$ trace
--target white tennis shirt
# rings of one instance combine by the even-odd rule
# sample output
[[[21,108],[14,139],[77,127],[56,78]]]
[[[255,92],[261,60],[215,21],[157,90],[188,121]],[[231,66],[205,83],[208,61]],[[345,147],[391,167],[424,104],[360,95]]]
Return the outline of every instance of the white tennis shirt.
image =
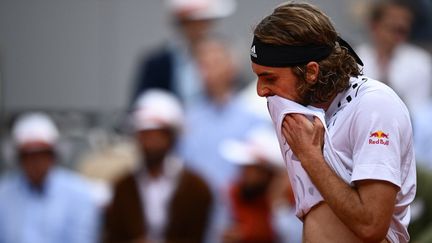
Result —
[[[381,180],[389,182],[401,188],[396,197],[395,208],[387,238],[393,242],[409,242],[409,235],[407,229],[410,218],[410,209],[409,205],[415,197],[416,185],[416,172],[411,123],[409,113],[405,105],[392,89],[380,82],[363,76],[350,79],[350,88],[336,96],[329,108],[325,113],[326,136],[329,136],[330,140],[325,139],[325,143],[332,143],[324,146],[324,156],[326,160],[338,160],[328,162],[331,168],[349,184],[359,180]],[[286,107],[286,103],[282,102],[280,97],[273,96],[268,98],[268,108],[275,126],[280,145],[285,161],[296,198],[296,214],[301,219],[311,208],[323,200],[321,196],[300,164],[293,155],[281,132],[281,121],[286,113],[290,113]],[[325,156],[330,152],[337,154],[333,157]],[[312,112],[320,112],[311,107],[306,107]]]

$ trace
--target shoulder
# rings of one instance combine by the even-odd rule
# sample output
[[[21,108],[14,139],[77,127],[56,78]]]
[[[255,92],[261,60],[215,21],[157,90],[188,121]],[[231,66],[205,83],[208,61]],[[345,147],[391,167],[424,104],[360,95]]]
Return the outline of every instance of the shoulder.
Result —
[[[353,122],[352,126],[357,129],[363,125],[367,127],[376,122],[382,123],[384,125],[385,123],[392,124],[404,124],[410,127],[410,116],[407,107],[397,94],[389,87],[383,83],[367,77],[363,76],[351,80],[351,88],[346,97],[352,100],[348,110],[347,116],[351,117]]]
[[[405,105],[401,99],[392,88],[381,82],[365,76],[360,77],[352,80],[351,86],[352,90],[351,94],[352,98],[355,98],[360,108],[389,108],[388,106],[394,107],[398,107],[404,110],[406,109]]]
[[[75,200],[79,197],[82,201],[88,199],[92,200],[92,196],[91,185],[90,181],[83,176],[76,172],[65,168],[54,168],[52,172],[52,183],[54,183],[55,190],[58,192],[62,192]]]
[[[182,171],[179,187],[179,189],[186,190],[194,191],[198,192],[202,194],[210,194],[210,189],[206,181],[200,176],[196,173],[188,169],[184,168]]]
[[[123,191],[128,189],[131,188],[136,187],[136,181],[135,174],[133,173],[126,173],[117,179],[114,183],[114,188],[115,192]]]
[[[197,185],[201,187],[207,187],[207,184],[203,178],[199,175],[193,171],[188,169],[184,168],[181,175],[183,182],[187,183],[192,185],[193,184]]]
[[[18,187],[18,182],[19,178],[18,177],[18,173],[15,171],[9,171],[11,172],[6,172],[1,175],[0,178],[0,197],[6,196],[10,193],[16,190],[17,185]]]
[[[149,53],[149,54],[143,56],[142,59],[142,63],[144,63],[146,65],[154,65],[166,62],[168,62],[172,59],[173,55],[173,52],[171,48],[170,48],[166,45],[162,45],[157,48]]]

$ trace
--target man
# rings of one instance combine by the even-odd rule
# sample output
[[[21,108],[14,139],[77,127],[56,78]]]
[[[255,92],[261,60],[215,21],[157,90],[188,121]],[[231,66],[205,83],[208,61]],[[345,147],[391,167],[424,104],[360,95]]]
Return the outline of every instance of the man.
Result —
[[[196,59],[203,83],[203,95],[188,107],[186,127],[179,147],[179,151],[185,159],[185,164],[204,178],[208,183],[212,190],[215,200],[214,208],[211,219],[211,224],[207,239],[212,240],[220,239],[222,231],[226,228],[227,219],[225,192],[229,183],[233,180],[236,174],[238,167],[222,157],[217,149],[223,141],[229,138],[240,139],[244,137],[250,129],[260,124],[267,122],[246,109],[247,104],[236,95],[235,87],[238,82],[238,75],[237,64],[229,45],[215,37],[208,37],[196,45]]]
[[[280,144],[284,154],[296,198],[297,216],[304,221],[303,233],[305,242],[409,242],[407,227],[410,217],[409,205],[415,196],[415,165],[412,144],[412,130],[408,112],[404,104],[390,88],[377,81],[361,76],[357,63],[362,63],[349,45],[338,36],[328,17],[317,8],[311,5],[302,3],[287,3],[276,8],[273,13],[266,17],[256,26],[251,51],[252,67],[258,78],[257,91],[260,96],[268,98],[270,111],[285,101],[291,104],[312,105],[311,112],[326,112],[321,120],[318,115],[314,117],[291,113],[271,114],[276,126]],[[334,152],[333,156],[329,156],[329,152]]]
[[[142,156],[142,165],[140,170],[126,175],[117,182],[114,188],[114,195],[113,200],[107,211],[105,227],[105,242],[202,242],[207,225],[208,217],[212,201],[211,193],[206,183],[199,177],[183,167],[181,159],[173,153],[178,135],[182,128],[183,114],[179,101],[172,95],[164,91],[151,89],[143,93],[138,99],[131,117],[133,127],[137,141],[138,148]]]
[[[206,37],[213,31],[216,20],[224,18],[230,15],[235,9],[235,2],[232,0],[166,0],[166,2],[175,31],[175,35],[171,36],[170,40],[161,47],[154,51],[139,64],[133,92],[132,102],[135,102],[137,97],[144,91],[151,88],[158,88],[166,90],[174,94],[187,104],[193,103],[196,96],[201,94],[202,88],[200,77],[195,62],[195,58],[193,54],[196,44]]]
[[[286,174],[283,159],[278,148],[278,140],[272,126],[265,125],[255,127],[248,132],[246,139],[229,139],[223,142],[219,149],[221,153],[226,159],[235,164],[240,166],[240,170],[236,180],[231,183],[229,190],[229,195],[231,218],[231,223],[226,230],[224,235],[223,242],[227,243],[232,242],[252,242],[256,243],[263,242],[267,243],[274,242],[301,242],[301,233],[302,224],[296,217],[293,210],[290,210],[294,203],[291,186]]]
[[[0,183],[0,243],[10,242],[19,243],[56,243],[60,242],[77,243],[93,243],[98,241],[99,225],[100,216],[98,208],[89,190],[89,183],[75,174],[56,165],[57,155],[55,148],[59,137],[59,133],[52,120],[43,113],[30,113],[19,117],[12,130],[12,136],[15,143],[19,162],[18,170],[13,171],[1,178]]]
[[[411,27],[415,17],[410,5],[411,2],[400,0],[385,0],[383,1],[377,1],[372,7],[370,13],[368,26],[371,40],[370,44],[363,44],[357,48],[357,52],[365,63],[364,74],[384,82],[394,89],[407,105],[411,112],[415,112],[418,107],[426,104],[430,100],[432,79],[432,58],[428,52],[412,44],[406,43],[411,31]]]

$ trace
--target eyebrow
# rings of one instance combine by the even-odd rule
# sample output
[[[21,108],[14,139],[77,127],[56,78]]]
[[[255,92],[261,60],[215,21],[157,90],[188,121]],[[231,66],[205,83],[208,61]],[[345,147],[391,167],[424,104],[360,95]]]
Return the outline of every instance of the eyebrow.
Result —
[[[257,74],[258,77],[269,76],[274,74],[270,72],[269,72],[264,72]]]

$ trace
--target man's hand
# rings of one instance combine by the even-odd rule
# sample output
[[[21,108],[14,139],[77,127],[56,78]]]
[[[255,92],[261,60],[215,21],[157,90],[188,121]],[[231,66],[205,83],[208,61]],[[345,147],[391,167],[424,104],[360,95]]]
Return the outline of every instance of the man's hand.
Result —
[[[322,150],[324,143],[324,138],[325,130],[323,125],[318,117],[314,117],[314,121],[310,121],[308,118],[301,114],[290,114],[286,115],[282,124],[282,132],[285,138],[293,152],[302,163],[306,163],[310,161],[314,161],[315,159],[323,156]]]
[[[282,126],[282,132],[293,152],[301,162],[303,167],[325,200],[337,217],[361,239],[366,242],[381,242],[385,237],[389,227],[395,203],[395,199],[399,188],[389,182],[376,180],[371,180],[357,181],[354,187],[349,186],[330,169],[325,160],[322,152],[324,141],[325,128],[317,116],[312,122],[303,115],[299,114],[290,114],[285,116]]]

